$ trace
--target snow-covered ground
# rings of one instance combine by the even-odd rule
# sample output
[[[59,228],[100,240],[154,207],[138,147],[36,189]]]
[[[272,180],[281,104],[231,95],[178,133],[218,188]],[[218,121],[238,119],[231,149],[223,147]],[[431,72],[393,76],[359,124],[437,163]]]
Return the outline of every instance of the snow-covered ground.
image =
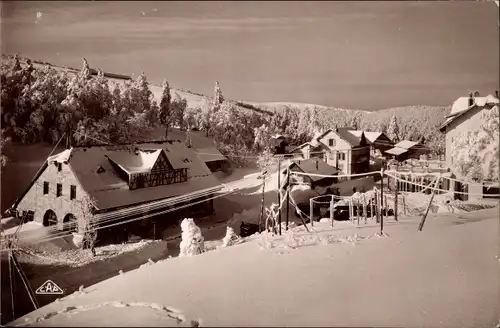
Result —
[[[112,326],[137,323],[150,326],[173,325],[228,326],[410,326],[441,327],[492,327],[499,322],[500,301],[498,294],[500,283],[498,250],[499,232],[498,208],[464,214],[430,215],[422,232],[416,232],[420,217],[406,218],[398,223],[388,219],[385,225],[386,236],[378,235],[379,227],[371,220],[366,224],[354,225],[349,222],[335,222],[334,227],[327,221],[316,223],[314,233],[307,233],[302,226],[279,237],[260,235],[251,237],[244,243],[195,256],[164,260],[117,276],[65,297],[15,321],[12,325],[56,326],[97,325]]]

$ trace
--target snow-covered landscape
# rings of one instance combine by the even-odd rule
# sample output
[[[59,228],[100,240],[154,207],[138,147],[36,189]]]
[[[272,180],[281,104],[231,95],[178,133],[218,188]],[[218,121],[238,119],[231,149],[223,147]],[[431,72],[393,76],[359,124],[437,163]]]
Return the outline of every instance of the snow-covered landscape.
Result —
[[[406,218],[398,223],[388,219],[385,235],[380,235],[379,226],[372,221],[355,227],[349,222],[336,222],[333,230],[328,221],[316,223],[313,233],[308,233],[302,228],[295,228],[281,236],[257,235],[249,238],[243,243],[195,256],[167,259],[120,275],[67,296],[14,322],[16,326],[110,325],[137,324],[152,326],[189,325],[193,321],[206,326],[414,326],[437,327],[492,327],[498,319],[499,302],[497,292],[500,285],[498,249],[499,220],[498,208],[463,215],[431,216],[423,233],[415,231],[420,217]],[[170,316],[170,307],[177,309],[171,313],[183,315],[180,322]]]
[[[58,326],[279,327],[427,327],[500,328],[500,102],[499,91],[498,2],[336,2],[320,1],[251,3],[222,1],[192,2],[14,2],[2,3],[0,178],[1,182],[0,259],[1,296],[0,325],[12,327]]]

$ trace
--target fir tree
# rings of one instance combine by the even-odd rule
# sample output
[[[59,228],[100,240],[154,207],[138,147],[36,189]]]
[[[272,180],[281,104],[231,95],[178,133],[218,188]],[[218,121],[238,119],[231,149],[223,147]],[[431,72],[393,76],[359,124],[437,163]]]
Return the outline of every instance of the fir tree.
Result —
[[[161,124],[165,126],[165,139],[168,139],[168,131],[170,127],[172,120],[171,99],[170,88],[168,81],[164,80],[162,84],[163,88],[162,95],[160,103],[160,120]]]

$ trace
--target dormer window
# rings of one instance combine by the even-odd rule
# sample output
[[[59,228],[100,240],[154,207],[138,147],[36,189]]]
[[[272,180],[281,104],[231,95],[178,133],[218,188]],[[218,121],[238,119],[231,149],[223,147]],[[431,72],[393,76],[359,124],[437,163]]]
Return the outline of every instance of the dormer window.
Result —
[[[105,171],[105,170],[102,166],[98,166],[97,171],[95,171],[99,174],[106,172]]]
[[[185,163],[190,163],[191,161],[187,158],[186,158],[182,161]]]

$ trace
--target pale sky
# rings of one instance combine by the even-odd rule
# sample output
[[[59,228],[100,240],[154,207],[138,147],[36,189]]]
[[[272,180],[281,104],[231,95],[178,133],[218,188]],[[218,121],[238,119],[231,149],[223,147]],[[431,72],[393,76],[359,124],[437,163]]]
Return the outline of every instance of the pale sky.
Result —
[[[2,2],[2,53],[15,53],[60,65],[80,67],[82,56],[87,59],[91,67],[113,72],[137,76],[142,70],[155,85],[166,77],[173,87],[206,94],[212,94],[215,80],[219,81],[224,94],[228,99],[262,102],[283,101],[313,103],[337,107],[370,110],[409,105],[448,105],[471,90],[479,90],[481,94],[494,93],[499,84],[499,45],[498,8],[494,2],[400,2],[396,1],[380,2],[311,2],[145,2]]]

